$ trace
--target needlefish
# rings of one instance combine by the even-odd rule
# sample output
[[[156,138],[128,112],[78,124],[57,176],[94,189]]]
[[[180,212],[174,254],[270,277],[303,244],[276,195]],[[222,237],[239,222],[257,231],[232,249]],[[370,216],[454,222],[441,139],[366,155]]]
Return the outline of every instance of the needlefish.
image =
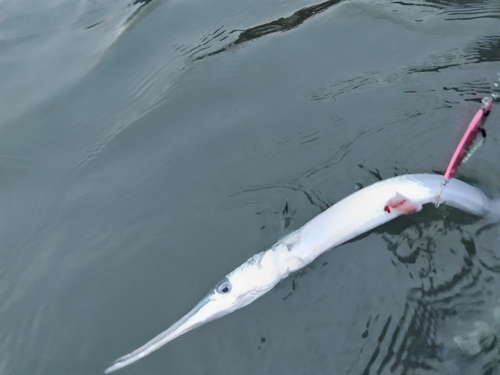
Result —
[[[251,303],[272,289],[278,282],[314,261],[319,255],[402,215],[408,215],[421,211],[423,204],[445,204],[479,216],[499,217],[500,203],[487,197],[481,190],[457,179],[448,180],[443,190],[443,175],[423,174],[409,174],[380,181],[364,188],[343,199],[315,217],[299,229],[280,239],[269,249],[253,256],[222,279],[192,310],[166,330],[139,348],[115,361],[105,372],[107,374],[136,362],[176,338],[202,325],[226,315]]]

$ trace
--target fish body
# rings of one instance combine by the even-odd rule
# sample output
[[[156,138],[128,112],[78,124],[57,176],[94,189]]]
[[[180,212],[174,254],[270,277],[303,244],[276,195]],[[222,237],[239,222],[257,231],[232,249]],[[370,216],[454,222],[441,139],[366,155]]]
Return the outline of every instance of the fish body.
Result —
[[[308,264],[324,252],[394,219],[399,216],[420,211],[423,205],[431,203],[436,205],[445,204],[462,210],[478,216],[488,215],[497,206],[481,190],[457,179],[449,180],[443,190],[444,181],[443,176],[430,174],[414,174],[400,176],[380,181],[364,188],[346,197],[315,217],[299,229],[277,242],[286,245],[294,256],[302,260],[302,264],[296,265],[301,268]],[[393,208],[387,207],[390,202],[397,198],[406,200],[406,206]]]

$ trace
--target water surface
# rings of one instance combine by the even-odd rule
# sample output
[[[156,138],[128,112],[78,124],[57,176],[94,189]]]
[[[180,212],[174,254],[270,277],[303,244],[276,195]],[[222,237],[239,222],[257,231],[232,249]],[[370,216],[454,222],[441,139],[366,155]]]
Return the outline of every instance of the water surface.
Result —
[[[218,280],[254,254],[270,247],[280,236],[280,214],[287,199],[294,213],[289,230],[295,229],[361,185],[404,173],[443,172],[463,125],[477,109],[482,97],[494,91],[500,69],[500,5],[496,0],[438,1],[245,1],[54,1],[44,2],[0,1],[0,206],[0,300],[0,373],[5,374],[99,374],[115,359],[143,344],[191,309]],[[500,264],[497,227],[458,210],[430,207],[414,216],[399,219],[320,257],[306,271],[284,281],[254,304],[183,336],[120,373],[131,374],[500,374],[500,355],[496,341],[478,355],[466,354],[453,339],[474,332],[476,321],[484,322],[495,333]],[[488,141],[459,172],[459,177],[493,192],[500,190],[498,155],[499,115],[494,109],[487,125]]]

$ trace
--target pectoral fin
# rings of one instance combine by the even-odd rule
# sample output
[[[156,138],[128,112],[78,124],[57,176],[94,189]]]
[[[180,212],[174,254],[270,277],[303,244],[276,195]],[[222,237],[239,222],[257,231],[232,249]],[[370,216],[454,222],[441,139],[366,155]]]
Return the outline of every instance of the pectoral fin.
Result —
[[[409,215],[417,212],[422,209],[422,205],[413,202],[404,196],[396,192],[396,196],[388,201],[384,207],[384,211],[388,213],[395,212],[406,215]]]

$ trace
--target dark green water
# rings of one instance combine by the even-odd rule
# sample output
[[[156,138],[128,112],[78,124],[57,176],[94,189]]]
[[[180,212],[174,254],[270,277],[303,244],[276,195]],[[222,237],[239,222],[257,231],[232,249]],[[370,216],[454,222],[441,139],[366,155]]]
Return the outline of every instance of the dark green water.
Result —
[[[99,374],[118,357],[142,345],[190,310],[216,282],[252,255],[270,247],[280,236],[280,214],[287,199],[294,214],[290,229],[296,229],[336,201],[381,178],[407,173],[443,171],[464,126],[478,108],[481,98],[493,92],[500,76],[500,5],[497,0],[323,1],[153,1],[146,4],[132,2],[0,0],[0,365],[0,374]],[[496,336],[494,310],[500,300],[500,253],[498,228],[458,210],[431,207],[413,216],[400,219],[323,255],[304,272],[285,281],[252,305],[183,336],[118,374],[174,375],[227,374],[500,374],[500,345],[495,341],[478,355],[468,355],[456,347],[455,337],[473,331],[478,320],[487,323]],[[487,125],[488,141],[459,172],[459,177],[494,193],[500,191],[500,110],[494,108]]]

